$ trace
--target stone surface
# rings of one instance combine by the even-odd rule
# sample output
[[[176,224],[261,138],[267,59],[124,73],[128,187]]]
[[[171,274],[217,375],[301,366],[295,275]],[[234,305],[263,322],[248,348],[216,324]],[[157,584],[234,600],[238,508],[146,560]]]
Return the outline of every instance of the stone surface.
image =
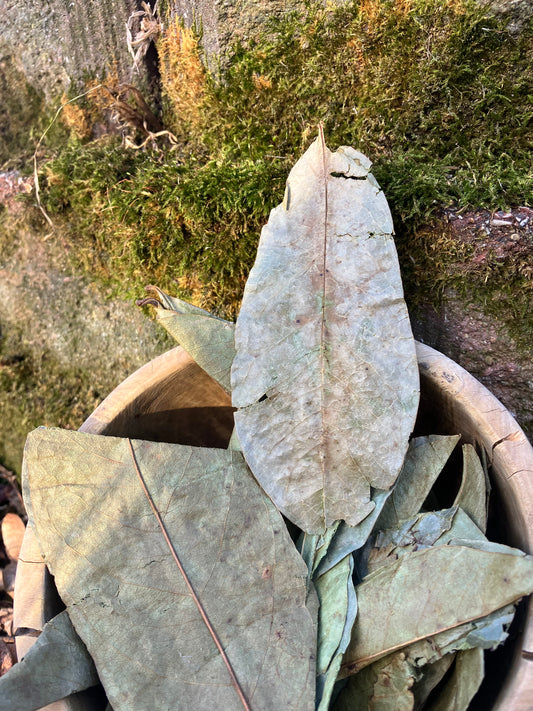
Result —
[[[418,316],[413,324],[415,337],[442,352],[457,362],[487,387],[506,406],[530,439],[533,443],[533,362],[531,354],[519,349],[505,325],[471,304],[466,307],[465,298],[450,290],[445,293],[441,307],[438,311],[429,307]]]
[[[521,324],[520,316],[512,317],[517,300],[496,290],[487,294],[485,302],[474,294],[474,285],[484,278],[490,281],[493,265],[506,267],[513,277],[516,271],[531,283],[533,276],[533,210],[526,207],[517,207],[508,212],[481,210],[459,213],[449,208],[440,216],[440,226],[434,226],[437,234],[441,228],[455,242],[468,245],[472,252],[464,262],[458,261],[450,270],[461,276],[462,286],[461,293],[449,287],[444,288],[439,307],[427,305],[414,316],[413,330],[417,338],[452,358],[484,384],[510,411],[524,430],[529,439],[533,442],[533,336],[527,323]],[[510,333],[509,323],[515,328]]]
[[[0,253],[0,406],[0,457],[5,457],[3,464],[19,472],[26,433],[41,423],[77,428],[104,397],[130,374],[149,360],[175,345],[158,326],[133,303],[111,299],[87,279],[74,272],[69,262],[68,249],[59,235],[29,230],[14,219],[0,224],[0,244],[6,245],[5,228],[12,230],[9,240],[13,247]],[[0,201],[14,218],[22,206],[13,200],[13,193],[27,191],[30,182],[11,172],[0,176]],[[59,420],[59,410],[69,410],[67,424]],[[38,392],[28,392],[27,387],[34,387]],[[24,376],[28,383],[17,380]],[[44,420],[46,410],[50,421]],[[39,391],[41,377],[44,384]]]
[[[131,69],[131,58],[127,49],[125,24],[130,14],[137,9],[137,0],[95,0],[67,2],[60,0],[26,0],[22,3],[11,0],[0,0],[0,10],[4,20],[2,28],[1,46],[17,57],[19,65],[29,83],[38,91],[43,92],[47,99],[53,98],[67,88],[71,80],[104,71],[115,62],[120,75],[127,76]]]
[[[261,30],[266,28],[270,19],[304,7],[305,3],[301,0],[270,0],[268,2],[253,0],[174,0],[171,5],[173,14],[177,14],[183,18],[186,25],[190,26],[201,21],[202,33],[202,44],[211,67],[215,69],[218,56],[223,67],[224,60],[234,43],[238,41],[245,43],[256,35]]]

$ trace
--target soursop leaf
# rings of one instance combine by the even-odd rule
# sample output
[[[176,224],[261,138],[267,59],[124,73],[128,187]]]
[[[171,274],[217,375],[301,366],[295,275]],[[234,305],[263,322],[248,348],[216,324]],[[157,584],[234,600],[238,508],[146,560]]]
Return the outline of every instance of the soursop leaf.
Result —
[[[483,617],[533,592],[533,560],[531,556],[479,550],[465,546],[438,545],[418,551],[406,553],[397,560],[370,573],[357,588],[359,612],[354,625],[351,642],[344,659],[340,674],[345,677],[383,656],[419,640]]]
[[[410,442],[403,465],[393,490],[377,523],[377,527],[381,529],[394,528],[401,521],[408,519],[417,514],[425,500],[459,440],[459,435],[446,436],[438,435],[431,435],[413,438]]]
[[[306,568],[289,536],[281,516],[254,481],[240,453],[222,449],[198,448],[41,428],[30,434],[25,450],[33,513],[40,545],[76,629],[92,656],[114,711],[153,709],[154,698],[160,707],[172,708],[177,697],[184,708],[241,709],[252,702],[258,708],[315,709],[316,595],[306,589]],[[138,635],[138,619],[142,619],[148,632]]]
[[[344,146],[334,153],[327,149],[322,132],[289,173],[284,203],[275,208],[262,232],[256,260],[247,282],[235,332],[236,353],[231,378],[236,427],[245,457],[258,481],[283,514],[308,533],[319,534],[339,519],[354,527],[374,510],[373,489],[389,490],[401,468],[416,415],[419,396],[418,368],[392,232],[392,221],[387,201],[370,171],[370,161],[355,149]]]
[[[26,655],[5,674],[0,679],[0,695],[3,711],[34,711],[70,695],[89,688],[100,682],[91,656],[77,634],[66,611],[64,611],[44,625],[42,632]]]
[[[461,485],[454,504],[462,508],[484,533],[487,527],[489,487],[488,478],[481,461],[472,445],[466,444],[462,446],[463,458],[463,468]]]
[[[158,295],[158,300],[148,299],[150,303],[155,306],[157,320],[178,343],[183,347],[202,369],[212,377],[229,393],[231,389],[230,382],[230,372],[235,352],[234,341],[235,324],[218,318],[206,311],[176,297],[172,297],[155,287],[150,287]]]
[[[352,554],[347,556],[314,581],[320,604],[318,619],[317,662],[317,711],[327,711],[341,664],[344,653],[350,641],[352,628],[357,614],[357,598],[352,577],[354,567]]]

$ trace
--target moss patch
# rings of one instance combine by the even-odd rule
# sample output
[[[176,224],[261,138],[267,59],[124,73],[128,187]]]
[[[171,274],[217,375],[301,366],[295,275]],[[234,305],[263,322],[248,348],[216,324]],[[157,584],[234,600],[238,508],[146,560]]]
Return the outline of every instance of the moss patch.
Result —
[[[25,440],[28,432],[40,425],[55,426],[77,429],[91,410],[97,405],[101,394],[94,388],[94,379],[89,372],[75,367],[68,368],[57,362],[50,353],[44,352],[38,358],[27,349],[23,335],[10,332],[9,340],[0,340],[0,409],[2,413],[2,421],[0,443],[0,461],[8,468],[20,474],[21,458]]]
[[[454,272],[459,280],[465,276],[451,266],[465,260],[464,247],[417,228],[428,224],[446,206],[496,209],[526,203],[531,192],[530,137],[527,126],[531,114],[530,87],[532,48],[530,24],[517,36],[508,31],[506,19],[491,17],[486,9],[469,0],[362,0],[332,8],[310,1],[304,11],[273,19],[264,34],[236,47],[221,77],[200,70],[193,53],[199,51],[194,41],[186,44],[175,22],[159,44],[162,62],[176,61],[178,67],[195,67],[195,72],[165,72],[163,122],[180,136],[178,149],[132,151],[111,140],[89,143],[72,141],[42,168],[43,203],[72,246],[75,259],[110,286],[115,294],[139,295],[143,285],[153,280],[168,290],[181,284],[180,294],[229,317],[235,314],[261,229],[270,209],[280,201],[288,169],[316,134],[316,124],[323,122],[329,147],[352,144],[374,159],[374,172],[388,198],[394,215],[407,292],[411,299],[419,288],[437,298],[442,284]],[[494,269],[489,282],[483,274],[469,274],[469,285],[486,300],[486,288],[500,290],[510,282],[511,263],[505,271]],[[422,272],[412,267],[414,253],[437,254],[435,259],[424,258]]]

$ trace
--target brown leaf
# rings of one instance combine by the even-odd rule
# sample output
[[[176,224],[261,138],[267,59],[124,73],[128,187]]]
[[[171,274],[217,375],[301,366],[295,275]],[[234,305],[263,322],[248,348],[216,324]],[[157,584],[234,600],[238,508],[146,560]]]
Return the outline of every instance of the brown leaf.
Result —
[[[3,587],[5,592],[13,598],[14,595],[15,581],[17,569],[17,561],[13,560],[6,566],[2,569],[2,573]]]
[[[16,658],[15,645],[13,640],[9,641],[0,638],[0,676],[2,676],[17,662]]]
[[[4,517],[1,524],[1,534],[5,549],[10,559],[16,561],[18,559],[25,531],[25,526],[23,521],[17,514],[11,513],[7,513]]]

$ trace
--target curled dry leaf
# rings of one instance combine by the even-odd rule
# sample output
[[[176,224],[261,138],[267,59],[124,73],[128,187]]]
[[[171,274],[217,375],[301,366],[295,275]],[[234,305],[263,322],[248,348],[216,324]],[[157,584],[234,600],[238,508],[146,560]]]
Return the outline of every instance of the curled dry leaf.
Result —
[[[402,464],[417,411],[419,390],[417,361],[392,233],[392,220],[385,196],[369,171],[371,161],[349,146],[330,153],[321,134],[290,172],[283,204],[274,209],[262,233],[256,261],[247,282],[235,334],[236,355],[232,369],[232,392],[237,432],[245,457],[258,481],[282,512],[305,531],[319,534],[339,518],[354,526],[373,511],[372,489],[390,489]]]
[[[157,295],[157,299],[150,299],[146,300],[156,307],[156,315],[159,322],[167,331],[189,354],[196,362],[203,369],[224,388],[225,392],[230,392],[230,374],[232,362],[235,354],[234,343],[234,336],[235,324],[218,318],[206,311],[176,297],[169,296],[156,287],[152,286],[146,288]]]
[[[429,707],[429,711],[466,711],[480,686],[484,676],[484,656],[482,648],[475,648],[459,652],[456,656],[454,672],[436,701]]]
[[[13,561],[19,560],[18,559],[25,531],[25,525],[21,518],[16,514],[12,513],[7,513],[2,520],[1,527],[1,533],[4,546],[9,557]]]
[[[487,527],[489,487],[486,474],[479,458],[473,446],[469,444],[465,444],[462,448],[463,454],[463,469],[461,486],[456,498],[455,504],[461,507],[477,525],[481,531],[485,532]]]

